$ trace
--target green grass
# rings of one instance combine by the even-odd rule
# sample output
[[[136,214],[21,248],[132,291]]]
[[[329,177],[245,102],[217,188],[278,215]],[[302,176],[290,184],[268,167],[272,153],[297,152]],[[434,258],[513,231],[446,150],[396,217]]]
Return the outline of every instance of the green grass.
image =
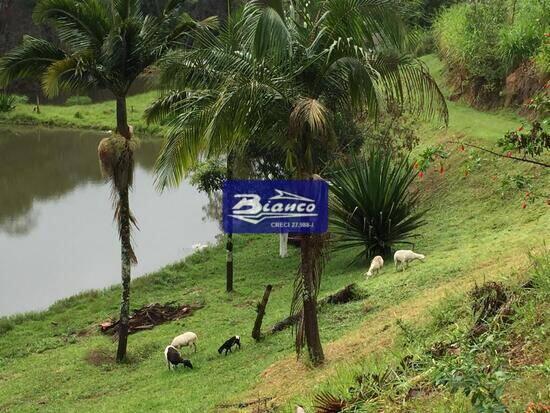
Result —
[[[90,129],[109,130],[113,129],[116,122],[115,113],[115,100],[111,100],[99,103],[74,105],[41,105],[39,114],[34,111],[35,104],[17,104],[15,110],[7,113],[0,113],[0,122],[5,123],[23,125],[36,125]],[[143,118],[144,109],[157,97],[157,92],[148,92],[128,97],[127,103],[129,124],[133,125],[135,132],[144,135],[160,135],[163,129],[157,125],[147,125]]]
[[[307,405],[319,389],[345,386],[356,370],[385,365],[400,356],[400,331],[395,323],[398,318],[419,328],[433,319],[445,325],[447,307],[442,303],[470,289],[474,282],[492,279],[520,280],[528,264],[527,253],[547,240],[550,217],[548,206],[540,199],[523,210],[520,205],[523,194],[515,190],[502,194],[500,181],[509,173],[532,176],[537,189],[548,192],[550,175],[536,168],[502,159],[482,156],[479,164],[467,178],[461,171],[471,154],[453,151],[447,163],[448,170],[444,176],[430,170],[417,184],[423,195],[424,205],[430,208],[425,228],[414,249],[427,255],[426,263],[413,263],[405,273],[396,273],[389,261],[380,275],[364,280],[365,267],[347,265],[355,251],[333,253],[323,276],[321,297],[354,281],[366,290],[367,298],[344,305],[325,307],[320,316],[320,325],[327,361],[321,369],[311,369],[295,360],[291,331],[279,333],[257,344],[250,339],[256,304],[268,282],[274,285],[264,322],[264,329],[288,315],[293,280],[298,261],[297,251],[292,249],[288,259],[278,259],[278,239],[274,236],[235,236],[235,293],[224,293],[225,251],[220,245],[132,282],[132,308],[157,301],[201,302],[205,306],[190,317],[130,336],[128,364],[118,365],[111,362],[117,345],[97,331],[98,323],[118,313],[119,287],[87,293],[58,302],[47,311],[0,320],[0,411],[27,412],[91,411],[98,412],[172,411],[207,412],[220,403],[249,400],[262,396],[272,396],[280,411],[292,412],[290,403],[300,401]],[[490,145],[508,129],[516,127],[522,120],[509,112],[480,112],[457,103],[450,103],[451,122],[448,131],[423,125],[422,146],[445,141],[457,135]],[[169,372],[163,361],[163,350],[174,336],[189,329],[199,335],[198,353],[189,355],[196,369]],[[472,411],[468,401],[459,395],[436,394],[417,402],[421,411],[445,411],[451,402],[454,411]],[[219,356],[216,351],[226,338],[235,334],[243,336],[243,349],[226,357]],[[533,373],[528,382],[534,398],[548,378]],[[154,93],[135,98],[145,103]],[[61,117],[69,115],[68,109],[59,107]],[[438,62],[428,57],[427,62],[432,68]],[[395,405],[389,405],[388,411],[400,411]],[[49,116],[50,107],[43,107],[44,114]],[[109,115],[96,123],[108,122]],[[460,299],[455,299],[456,308],[460,308]]]

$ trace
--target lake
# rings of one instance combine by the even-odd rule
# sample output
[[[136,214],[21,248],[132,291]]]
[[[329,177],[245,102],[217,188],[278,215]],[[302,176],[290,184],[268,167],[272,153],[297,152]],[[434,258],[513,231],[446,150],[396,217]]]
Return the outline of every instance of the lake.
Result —
[[[97,145],[106,133],[69,130],[0,127],[0,316],[46,308],[57,300],[87,290],[107,287],[120,281],[120,246],[115,225],[109,186],[101,177],[97,156]],[[141,141],[137,152],[134,185],[130,198],[130,204],[140,228],[133,233],[134,244],[139,263],[133,268],[132,277],[143,275],[192,253],[192,244],[213,242],[220,231],[218,221],[212,217],[219,206],[189,184],[184,182],[179,188],[159,193],[154,186],[153,167],[162,142],[154,140]]]

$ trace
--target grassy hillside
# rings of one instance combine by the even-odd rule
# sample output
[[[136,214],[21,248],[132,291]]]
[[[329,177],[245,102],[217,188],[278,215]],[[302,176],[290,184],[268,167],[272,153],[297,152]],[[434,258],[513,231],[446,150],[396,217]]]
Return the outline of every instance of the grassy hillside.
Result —
[[[488,280],[502,280],[515,284],[529,277],[529,251],[548,252],[543,242],[549,238],[550,210],[542,199],[521,209],[522,192],[502,189],[502,182],[509,173],[530,176],[537,191],[548,194],[550,187],[549,173],[507,160],[457,150],[451,145],[446,174],[430,171],[417,184],[430,211],[415,249],[427,255],[426,263],[414,263],[405,273],[395,272],[390,261],[379,276],[364,280],[365,267],[347,265],[354,252],[332,254],[323,278],[321,297],[355,281],[366,291],[365,299],[351,303],[325,307],[319,319],[327,361],[323,367],[315,370],[295,358],[290,331],[278,333],[256,345],[250,338],[256,305],[267,282],[274,285],[264,324],[265,328],[288,315],[292,284],[299,257],[295,249],[286,260],[278,258],[278,239],[273,236],[236,236],[235,254],[236,292],[229,295],[224,292],[225,251],[220,245],[133,282],[133,308],[152,302],[204,303],[204,307],[190,317],[130,336],[128,364],[117,365],[112,362],[116,344],[97,332],[97,323],[118,313],[119,287],[88,293],[59,302],[45,312],[0,320],[0,411],[31,412],[87,411],[104,412],[167,411],[202,412],[214,410],[217,405],[271,396],[279,411],[289,412],[296,401],[310,407],[313,396],[322,390],[336,391],[348,388],[356,372],[381,368],[398,360],[404,354],[408,331],[428,341],[463,323],[466,317],[460,309],[468,305],[465,293],[475,285]],[[451,124],[448,130],[422,126],[422,146],[446,142],[457,136],[490,145],[506,130],[518,127],[522,119],[508,112],[482,113],[457,103],[450,103]],[[386,411],[473,411],[467,398],[439,390],[411,400],[383,401]],[[163,362],[163,350],[173,336],[189,329],[199,335],[199,352],[189,355],[196,369],[169,372]],[[507,391],[517,412],[532,400],[548,400],[547,377],[535,371]],[[234,333],[243,336],[243,349],[225,357],[217,355],[216,348]],[[448,315],[452,318],[442,328],[434,328],[433,320]],[[463,167],[474,162],[475,168],[465,177]],[[541,350],[545,361],[548,357],[548,345]],[[436,60],[427,61],[437,71]]]
[[[115,115],[115,101],[106,101],[105,102],[80,105],[41,105],[39,114],[34,111],[35,104],[18,104],[13,111],[6,113],[0,113],[0,122],[5,123],[23,125],[37,125],[89,129],[108,130],[113,129],[116,122]],[[157,125],[147,125],[143,119],[144,110],[157,97],[157,92],[149,92],[128,97],[127,105],[128,109],[128,123],[134,126],[135,131],[143,135],[151,135],[160,134],[161,128]]]

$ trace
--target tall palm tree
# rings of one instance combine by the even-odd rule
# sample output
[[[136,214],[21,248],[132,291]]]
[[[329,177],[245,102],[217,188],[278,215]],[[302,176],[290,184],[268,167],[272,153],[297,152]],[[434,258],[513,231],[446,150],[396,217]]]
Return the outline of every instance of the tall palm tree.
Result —
[[[446,122],[447,112],[444,98],[423,63],[407,53],[407,37],[397,9],[391,1],[371,0],[271,0],[250,2],[230,18],[226,28],[217,35],[206,30],[194,34],[194,47],[190,50],[171,53],[163,60],[161,77],[170,90],[153,105],[148,112],[151,117],[170,117],[169,130],[157,164],[160,185],[177,183],[190,165],[202,156],[210,156],[260,138],[267,148],[276,146],[285,150],[285,169],[298,179],[309,179],[320,172],[325,162],[331,158],[341,139],[342,131],[337,125],[343,114],[375,117],[389,105],[397,103],[406,106],[409,111],[428,117],[438,116]],[[326,236],[318,233],[304,236],[301,245],[301,262],[296,281],[291,311],[302,313],[302,321],[296,333],[297,353],[306,343],[310,359],[316,365],[324,359],[318,328],[316,304],[323,264],[323,254]]]
[[[197,25],[189,16],[181,12],[182,0],[169,0],[159,15],[144,14],[142,10],[142,0],[38,0],[33,16],[37,23],[50,25],[56,32],[59,42],[55,44],[42,39],[26,36],[21,44],[0,59],[0,83],[5,84],[22,77],[32,77],[41,79],[43,91],[49,96],[57,96],[61,91],[80,92],[101,88],[111,91],[116,100],[116,135],[101,142],[99,149],[100,159],[112,184],[116,207],[115,212],[121,243],[121,267],[122,289],[117,360],[122,361],[126,355],[128,329],[131,265],[137,261],[131,243],[131,225],[135,222],[130,209],[128,195],[132,185],[134,140],[127,118],[126,96],[136,78],[154,64],[170,50],[185,43],[185,34]],[[205,24],[215,23],[210,18]]]

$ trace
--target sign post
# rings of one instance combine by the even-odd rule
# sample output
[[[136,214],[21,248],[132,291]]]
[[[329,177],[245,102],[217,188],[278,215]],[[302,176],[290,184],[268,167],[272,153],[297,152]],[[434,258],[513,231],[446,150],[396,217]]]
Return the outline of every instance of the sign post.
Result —
[[[328,182],[317,180],[230,180],[225,183],[223,190],[223,224],[225,233],[302,233],[306,234],[323,233],[328,230]]]

